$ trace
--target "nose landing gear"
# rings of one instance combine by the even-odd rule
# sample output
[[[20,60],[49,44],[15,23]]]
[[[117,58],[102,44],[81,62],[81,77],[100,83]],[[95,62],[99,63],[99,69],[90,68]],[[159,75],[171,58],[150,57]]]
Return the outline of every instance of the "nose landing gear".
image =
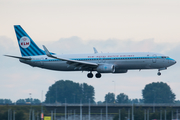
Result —
[[[159,77],[161,74],[160,69],[157,74]]]
[[[161,72],[158,72],[157,75],[160,76],[161,74]]]

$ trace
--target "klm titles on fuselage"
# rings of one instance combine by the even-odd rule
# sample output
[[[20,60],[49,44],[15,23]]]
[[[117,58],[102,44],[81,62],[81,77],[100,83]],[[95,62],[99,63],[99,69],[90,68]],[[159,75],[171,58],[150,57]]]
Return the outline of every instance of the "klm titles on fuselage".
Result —
[[[88,56],[88,58],[105,58],[108,57],[106,58],[119,57],[134,57],[134,55],[109,55],[107,56]]]

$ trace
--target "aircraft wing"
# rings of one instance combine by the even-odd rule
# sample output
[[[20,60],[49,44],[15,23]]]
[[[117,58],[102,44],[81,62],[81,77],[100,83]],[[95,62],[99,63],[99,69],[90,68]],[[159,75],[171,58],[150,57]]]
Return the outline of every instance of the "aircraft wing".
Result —
[[[82,61],[72,60],[65,58],[60,58],[53,55],[49,52],[47,48],[43,45],[44,50],[47,56],[53,58],[58,59],[63,61],[67,61],[67,64],[75,66],[80,69],[81,68],[82,69],[95,68],[99,65],[97,63],[93,63]]]
[[[9,57],[16,58],[24,60],[31,60],[31,58],[20,57],[16,56],[8,55],[3,55]]]

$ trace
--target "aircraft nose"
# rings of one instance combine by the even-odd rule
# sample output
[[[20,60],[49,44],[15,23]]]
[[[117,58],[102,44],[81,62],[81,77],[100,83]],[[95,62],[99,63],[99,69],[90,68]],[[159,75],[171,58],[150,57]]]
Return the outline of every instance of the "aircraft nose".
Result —
[[[171,62],[173,65],[177,63],[176,62],[175,60],[171,60]]]

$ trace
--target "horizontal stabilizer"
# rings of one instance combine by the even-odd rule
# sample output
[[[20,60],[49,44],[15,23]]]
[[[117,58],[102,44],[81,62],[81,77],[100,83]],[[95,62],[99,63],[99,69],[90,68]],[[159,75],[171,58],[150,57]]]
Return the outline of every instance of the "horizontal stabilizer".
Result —
[[[24,60],[31,60],[31,58],[20,57],[16,56],[7,55],[3,55],[9,57],[16,58]]]

